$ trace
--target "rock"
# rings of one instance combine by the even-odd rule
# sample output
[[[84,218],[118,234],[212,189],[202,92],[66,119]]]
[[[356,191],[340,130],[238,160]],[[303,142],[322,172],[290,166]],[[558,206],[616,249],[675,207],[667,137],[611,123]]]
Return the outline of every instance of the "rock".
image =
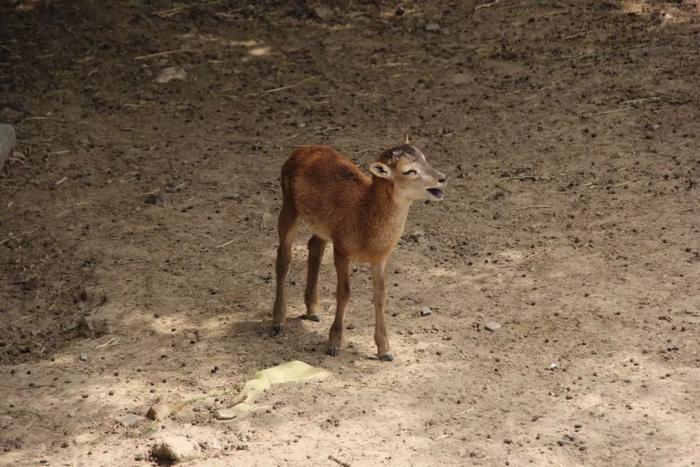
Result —
[[[472,75],[465,73],[457,73],[453,75],[451,80],[453,84],[458,85],[464,85],[472,83],[474,80],[472,76]]]
[[[134,414],[127,414],[118,418],[117,421],[122,426],[127,428],[139,425],[147,421],[148,419],[140,415]]]
[[[161,206],[165,204],[165,197],[161,194],[155,194],[151,193],[153,194],[149,194],[144,197],[144,201],[146,204],[155,205]]]
[[[90,318],[83,316],[78,323],[78,333],[80,337],[89,338],[97,338],[102,336],[108,333],[108,326],[106,320],[102,320],[98,319]]]
[[[336,15],[333,9],[325,5],[321,5],[313,8],[313,12],[315,16],[319,19],[323,21],[328,21],[332,19]]]
[[[166,418],[170,415],[170,408],[165,404],[157,404],[150,407],[146,413],[146,417],[152,420],[162,420]]]
[[[76,293],[74,297],[74,301],[83,313],[88,312],[97,307],[104,305],[107,301],[107,296],[103,289],[93,287],[88,287],[84,288],[80,288]],[[88,269],[91,267],[86,261],[80,266]]]
[[[199,443],[201,448],[204,450],[213,451],[220,451],[224,449],[224,447],[220,440],[216,438],[209,438]]]
[[[274,222],[274,218],[271,213],[258,211],[250,214],[248,217],[250,223],[254,228],[264,231],[269,229],[273,226]]]
[[[86,361],[88,360],[88,356],[87,353],[81,353],[79,357],[81,361]]]
[[[424,232],[421,230],[416,230],[411,233],[407,235],[404,237],[406,241],[415,242],[419,242],[424,236]]]
[[[162,70],[155,80],[157,83],[164,84],[174,80],[178,80],[182,81],[186,79],[187,75],[186,71],[180,67],[169,67]]]
[[[490,321],[485,324],[485,329],[490,330],[488,331],[494,332],[501,328],[502,326],[501,324],[495,321]]]
[[[0,124],[0,170],[9,156],[16,143],[16,136],[15,131],[13,126],[6,124]]]
[[[436,32],[440,30],[441,28],[439,24],[435,23],[427,23],[425,26],[425,30],[429,32]]]
[[[430,307],[424,306],[421,311],[420,314],[422,316],[428,316],[432,314],[433,312],[433,311]]]
[[[241,201],[241,197],[240,193],[236,192],[228,192],[223,194],[224,199],[230,200]]]
[[[194,459],[201,454],[201,450],[198,444],[194,441],[184,436],[179,435],[165,434],[156,439],[156,443],[151,449],[151,453],[154,458],[161,462],[168,463],[181,462]]]
[[[223,408],[225,409],[220,409],[216,411],[215,416],[218,420],[231,420],[235,418],[241,414],[237,411],[236,411],[231,408]]]

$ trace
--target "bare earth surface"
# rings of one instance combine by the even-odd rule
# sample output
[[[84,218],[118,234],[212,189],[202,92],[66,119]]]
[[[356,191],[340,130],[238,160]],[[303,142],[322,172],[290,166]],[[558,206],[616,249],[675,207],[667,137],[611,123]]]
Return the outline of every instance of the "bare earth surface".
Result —
[[[20,12],[12,0],[0,5],[0,122],[15,124],[19,145],[0,173],[0,465],[148,465],[151,449],[162,436],[181,435],[192,447],[191,465],[325,466],[528,465],[690,466],[700,464],[700,9],[692,1],[502,0],[480,8],[470,1],[386,2],[221,1],[172,10],[171,1],[54,0]],[[402,140],[407,131],[435,167],[449,175],[446,201],[414,206],[391,268],[388,324],[396,361],[388,364],[366,359],[374,350],[369,269],[357,264],[343,354],[328,358],[325,343],[333,312],[335,279],[330,253],[323,261],[321,323],[302,321],[306,231],[297,240],[289,285],[290,309],[285,334],[270,338],[279,166],[297,144],[328,143],[361,163]],[[235,386],[264,368],[295,359],[329,370],[333,376],[322,381],[275,386],[258,401],[264,409],[241,419],[217,420],[216,412],[235,403]],[[156,403],[168,404],[174,415],[125,427],[118,421],[126,414],[144,415]],[[156,80],[167,67],[179,67],[186,73],[164,84]]]

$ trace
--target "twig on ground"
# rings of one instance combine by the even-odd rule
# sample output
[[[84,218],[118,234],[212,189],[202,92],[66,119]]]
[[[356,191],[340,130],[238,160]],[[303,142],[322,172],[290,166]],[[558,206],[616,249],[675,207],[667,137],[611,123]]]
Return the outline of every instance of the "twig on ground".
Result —
[[[153,13],[153,14],[162,18],[166,18],[171,17],[178,14],[190,9],[197,7],[209,6],[218,4],[223,3],[224,0],[215,0],[205,3],[194,3],[190,5],[182,6],[158,11]]]
[[[538,209],[544,209],[553,207],[550,205],[532,205],[534,206],[529,206],[521,208],[521,210]]]
[[[522,175],[518,176],[515,176],[505,177],[502,179],[507,180],[524,180],[522,179],[531,180],[543,180],[548,181],[550,180],[546,177],[539,176],[533,175]]]
[[[56,387],[55,385],[51,384],[46,384],[42,385],[38,385],[28,386],[20,388],[20,389],[25,390],[29,390],[42,388],[49,387]]]
[[[329,454],[328,459],[342,466],[343,467],[350,467],[350,464],[346,462],[340,460],[332,455],[330,455]]]
[[[622,182],[614,185],[609,186],[613,188],[623,186],[628,184],[632,182],[630,181],[624,181],[626,182]]]
[[[309,77],[305,79],[293,84],[283,86],[276,88],[270,89],[262,92],[262,94],[268,94],[278,92],[284,90],[293,88],[313,79],[315,78],[313,77]]]
[[[162,422],[162,420],[167,418],[183,409],[187,406],[198,401],[213,397],[229,397],[233,395],[234,391],[238,392],[236,399],[234,399],[233,404],[229,404],[229,408],[244,402],[247,398],[247,394],[242,392],[243,387],[243,383],[238,383],[231,388],[220,393],[208,394],[192,398],[171,406],[170,410],[161,418],[157,418],[144,428],[143,434],[153,430],[156,425]]]
[[[661,96],[656,96],[652,97],[642,98],[624,101],[620,103],[622,107],[605,111],[588,114],[589,117],[608,114],[621,112],[629,110],[633,108],[630,104],[641,103],[661,100]]]
[[[562,37],[561,40],[568,40],[573,39],[579,37],[585,36],[588,32],[589,31],[584,31],[570,35]]]
[[[654,96],[654,97],[641,98],[624,101],[620,103],[620,105],[624,105],[636,103],[640,103],[642,102],[659,100],[662,98],[658,96]]]
[[[148,259],[141,259],[139,260],[130,260],[122,262],[116,262],[112,264],[119,266],[139,263],[147,263],[152,261]]]
[[[180,48],[181,49],[177,49],[165,51],[134,57],[134,60],[143,60],[158,57],[164,56],[172,54],[179,53],[192,52],[188,49]]]
[[[95,349],[100,349],[106,347],[117,344],[119,342],[117,338],[111,338],[106,342],[95,347]]]
[[[478,5],[475,7],[475,11],[484,8],[488,8],[493,6],[499,3],[501,1],[499,0],[494,0],[488,3]]]
[[[227,246],[235,241],[235,239],[233,239],[226,242],[216,246],[216,248],[223,248]]]

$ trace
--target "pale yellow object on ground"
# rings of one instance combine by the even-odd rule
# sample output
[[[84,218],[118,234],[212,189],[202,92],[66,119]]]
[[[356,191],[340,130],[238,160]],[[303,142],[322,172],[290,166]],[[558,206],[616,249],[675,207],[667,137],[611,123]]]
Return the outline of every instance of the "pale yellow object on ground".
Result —
[[[260,371],[256,373],[256,378],[248,381],[244,385],[241,393],[246,395],[245,401],[231,408],[230,415],[240,416],[252,412],[258,408],[253,401],[263,392],[273,385],[287,383],[326,378],[331,373],[321,368],[317,368],[300,361],[291,361],[266,369]]]

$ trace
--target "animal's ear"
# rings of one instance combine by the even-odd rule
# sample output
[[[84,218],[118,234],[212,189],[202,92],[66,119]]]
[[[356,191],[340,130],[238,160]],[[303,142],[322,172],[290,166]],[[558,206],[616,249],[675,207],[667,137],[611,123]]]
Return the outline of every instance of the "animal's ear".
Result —
[[[392,178],[392,172],[391,168],[387,165],[381,162],[373,162],[368,165],[368,170],[374,175],[378,177],[388,179]]]

